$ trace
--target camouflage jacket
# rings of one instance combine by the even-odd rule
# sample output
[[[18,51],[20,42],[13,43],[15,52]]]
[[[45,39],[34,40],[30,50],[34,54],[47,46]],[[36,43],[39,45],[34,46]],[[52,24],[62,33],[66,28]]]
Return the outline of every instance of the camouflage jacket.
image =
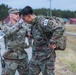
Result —
[[[22,23],[22,25],[19,25],[19,23],[15,24],[17,25],[12,25],[11,22],[8,23],[2,26],[2,30],[4,33],[7,40],[6,42],[7,46],[7,49],[3,56],[5,57],[3,58],[14,59],[22,59],[26,57],[26,52],[24,51],[25,39],[27,28],[26,23]]]
[[[47,42],[44,36],[42,34],[38,27],[39,24],[40,26],[43,30],[43,31],[47,33],[47,32],[51,32],[52,33],[51,36],[52,36],[50,40],[49,39],[48,43],[52,44],[50,43],[56,43],[56,39],[57,40],[59,36],[60,38],[63,34],[64,30],[61,26],[57,25],[56,24],[52,19],[49,25],[48,22],[48,21],[45,17],[41,16],[37,16],[32,22],[33,27],[32,28],[32,33],[34,41],[33,46],[34,46],[33,49],[33,54],[37,53],[35,52],[40,52],[36,54],[40,54],[41,52],[42,55],[46,55],[47,53],[47,56],[50,51],[50,50],[51,49],[47,50],[48,46],[47,48]],[[44,49],[44,47],[45,47],[45,48]]]

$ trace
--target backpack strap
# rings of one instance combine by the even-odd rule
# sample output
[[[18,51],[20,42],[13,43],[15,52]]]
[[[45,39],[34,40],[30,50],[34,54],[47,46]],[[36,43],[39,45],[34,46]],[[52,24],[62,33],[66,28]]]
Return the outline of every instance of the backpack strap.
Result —
[[[48,40],[48,39],[45,34],[43,30],[39,24],[38,23],[38,27],[41,33],[44,37],[47,42],[47,46],[49,41]]]

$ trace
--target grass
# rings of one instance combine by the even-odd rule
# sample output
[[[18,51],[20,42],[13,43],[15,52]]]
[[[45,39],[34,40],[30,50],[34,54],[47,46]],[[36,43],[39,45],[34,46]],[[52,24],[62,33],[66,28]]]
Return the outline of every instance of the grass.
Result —
[[[67,68],[69,69],[73,72],[76,72],[76,56],[75,52],[70,49],[71,48],[66,48],[66,50],[62,52],[63,51],[58,51],[57,54],[59,58],[62,62],[62,63],[65,67],[69,67]]]
[[[76,26],[75,25],[71,25],[71,26],[66,25],[66,29],[69,33],[70,32],[76,33]]]

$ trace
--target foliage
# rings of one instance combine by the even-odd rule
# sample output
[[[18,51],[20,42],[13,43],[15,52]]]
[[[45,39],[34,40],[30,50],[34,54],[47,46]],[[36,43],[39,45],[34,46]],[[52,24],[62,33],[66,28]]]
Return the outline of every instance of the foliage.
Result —
[[[55,16],[59,17],[72,18],[70,17],[75,18],[76,16],[76,11],[64,10],[57,9],[59,10],[55,9],[53,9],[52,11],[52,15]],[[8,10],[12,7],[7,6],[9,5],[1,4],[0,7],[0,20],[1,20],[5,19],[8,15]],[[37,15],[41,15],[40,14],[45,16],[49,16],[50,14],[50,9],[46,8],[37,8],[39,9],[34,9],[34,13]],[[20,10],[21,10],[21,9],[20,8]]]
[[[76,11],[64,10],[59,10],[53,9],[52,11],[52,15],[55,16],[65,18],[75,18],[76,16]],[[40,9],[34,9],[34,13],[37,15],[41,14],[42,15],[49,16],[50,14],[50,9],[42,8]]]
[[[8,10],[11,8],[7,6],[9,5],[1,4],[0,7],[0,20],[2,20],[6,18],[8,14]]]

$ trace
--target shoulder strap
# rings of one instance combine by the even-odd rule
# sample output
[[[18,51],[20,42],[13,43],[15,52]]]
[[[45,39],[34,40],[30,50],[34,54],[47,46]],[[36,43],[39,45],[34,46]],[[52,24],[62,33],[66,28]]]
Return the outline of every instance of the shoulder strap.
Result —
[[[48,40],[48,39],[45,34],[43,30],[39,24],[38,23],[38,27],[41,33],[44,37],[47,42],[47,45],[49,41]]]

